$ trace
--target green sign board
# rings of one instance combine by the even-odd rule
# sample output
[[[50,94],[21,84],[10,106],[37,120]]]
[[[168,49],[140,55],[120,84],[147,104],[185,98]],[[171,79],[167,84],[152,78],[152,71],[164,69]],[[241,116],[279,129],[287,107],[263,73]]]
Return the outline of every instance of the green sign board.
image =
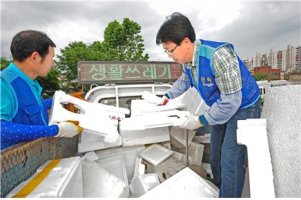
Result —
[[[182,71],[182,65],[172,62],[120,62],[98,61],[79,61],[78,64],[78,79],[81,84],[90,84],[113,83],[141,83],[164,82],[173,82],[181,75]]]

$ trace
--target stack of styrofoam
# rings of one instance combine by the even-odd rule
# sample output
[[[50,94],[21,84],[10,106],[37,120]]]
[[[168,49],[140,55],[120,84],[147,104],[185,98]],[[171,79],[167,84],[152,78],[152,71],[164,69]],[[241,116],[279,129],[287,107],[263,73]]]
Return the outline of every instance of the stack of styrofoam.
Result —
[[[83,187],[82,170],[79,157],[72,157],[59,160],[51,160],[45,163],[40,167],[38,168],[37,172],[33,175],[26,181],[21,183],[8,194],[7,197],[30,197],[39,198],[44,197],[48,198],[63,197],[69,197],[67,198],[76,197],[83,197]]]
[[[205,179],[201,177],[187,167],[165,181],[148,192],[141,196],[141,198],[156,199],[193,199],[205,197],[210,198],[214,197],[218,197],[219,190],[211,183]]]
[[[178,126],[185,118],[185,116],[190,112],[186,111],[180,111],[175,109],[171,109],[174,107],[166,106],[156,106],[152,104],[142,100],[132,100],[131,108],[132,114],[130,118],[127,118],[121,121],[119,126],[120,134],[123,140],[123,146],[137,145],[144,144],[148,144],[168,141],[170,140],[169,133],[169,126]],[[149,109],[154,107],[158,109]]]
[[[288,86],[272,87],[267,89],[261,118],[266,118],[267,124],[269,147],[271,155],[273,169],[275,190],[276,197],[301,197],[301,148],[301,85],[286,85]]]

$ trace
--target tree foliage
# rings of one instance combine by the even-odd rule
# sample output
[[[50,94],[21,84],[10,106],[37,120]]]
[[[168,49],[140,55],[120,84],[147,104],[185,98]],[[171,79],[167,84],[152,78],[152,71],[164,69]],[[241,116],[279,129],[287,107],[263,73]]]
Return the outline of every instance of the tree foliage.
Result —
[[[11,61],[12,60],[9,60],[5,58],[1,58],[0,68],[1,70],[7,67]]]
[[[103,44],[105,49],[109,52],[108,58],[106,58],[110,60],[125,61],[145,61],[149,58],[147,54],[143,56],[144,47],[143,43],[143,39],[141,35],[139,35],[141,29],[140,25],[133,21],[127,18],[125,18],[122,23],[117,22],[116,20],[108,24],[108,26],[104,32],[104,40]]]
[[[267,75],[266,74],[258,73],[257,74],[253,74],[254,79],[257,81],[263,80],[267,80]]]
[[[111,22],[107,26],[104,31],[104,41],[94,41],[92,44],[88,45],[81,42],[71,42],[68,46],[61,50],[61,55],[57,57],[60,59],[57,63],[58,68],[61,73],[61,79],[63,83],[62,85],[62,89],[67,92],[73,91],[77,91],[81,89],[81,85],[77,84],[77,65],[78,61],[147,61],[149,57],[148,54],[144,54],[144,48],[143,39],[140,34],[141,30],[141,26],[137,23],[125,17],[122,24],[115,20]]]
[[[59,72],[56,68],[52,68],[50,72],[48,73],[46,77],[38,77],[37,80],[39,83],[43,88],[42,95],[44,98],[48,98],[52,97],[55,91],[60,89],[59,81],[58,76],[59,78]]]

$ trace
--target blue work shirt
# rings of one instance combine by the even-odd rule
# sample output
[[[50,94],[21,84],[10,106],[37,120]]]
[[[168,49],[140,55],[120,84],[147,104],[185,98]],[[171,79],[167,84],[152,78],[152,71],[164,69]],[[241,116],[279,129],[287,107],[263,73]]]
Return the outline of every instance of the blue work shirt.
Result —
[[[14,117],[16,114],[18,106],[18,102],[13,89],[11,85],[1,76],[1,91],[0,89],[1,98],[0,115],[1,119],[11,122]],[[18,76],[22,78],[30,87],[38,103],[42,106],[43,104],[43,100],[41,96],[42,90],[42,88],[39,83],[35,80],[30,79],[29,77],[14,64],[10,62],[10,64],[6,70],[10,70],[13,74]]]

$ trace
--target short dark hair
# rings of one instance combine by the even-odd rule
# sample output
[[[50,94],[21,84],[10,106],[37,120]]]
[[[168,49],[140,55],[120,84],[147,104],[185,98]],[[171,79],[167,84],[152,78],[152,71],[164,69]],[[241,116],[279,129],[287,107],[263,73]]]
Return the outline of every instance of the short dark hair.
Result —
[[[18,33],[14,36],[12,40],[10,49],[14,60],[22,61],[28,57],[34,52],[36,51],[39,53],[43,60],[46,56],[48,54],[48,50],[49,46],[53,47],[57,47],[56,46],[52,40],[44,33],[39,31],[31,30],[26,30]]]
[[[173,42],[178,45],[180,45],[181,41],[186,37],[188,37],[192,43],[193,42],[194,42],[196,38],[194,29],[191,24],[188,18],[180,13],[176,12],[166,17],[166,21],[162,24],[157,34],[156,39],[156,44],[158,45],[164,42],[168,42],[169,41]]]

